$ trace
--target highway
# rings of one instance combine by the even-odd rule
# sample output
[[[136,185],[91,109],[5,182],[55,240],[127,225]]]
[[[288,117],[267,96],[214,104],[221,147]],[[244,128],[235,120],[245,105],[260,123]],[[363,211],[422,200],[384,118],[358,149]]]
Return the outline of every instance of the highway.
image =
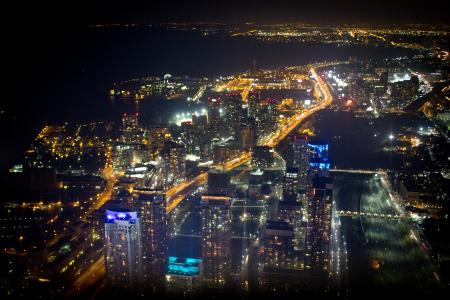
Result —
[[[262,141],[262,145],[273,147],[277,145],[281,141],[305,119],[316,112],[332,104],[332,96],[327,86],[312,67],[310,70],[311,77],[315,82],[320,95],[319,102],[313,107],[309,109],[301,111],[290,118],[288,120],[284,126],[278,129],[271,135]],[[207,179],[207,172],[204,172],[194,178],[176,185],[166,191],[167,205],[166,211],[169,213],[173,211],[186,196],[190,194],[193,190],[206,183]],[[231,170],[242,165],[251,159],[251,152],[244,152],[239,156],[234,158],[221,165],[215,165],[211,167],[227,170]]]
[[[65,297],[70,298],[74,296],[74,295],[78,295],[87,290],[97,282],[104,276],[105,272],[105,262],[103,254],[101,257],[90,265],[88,269],[75,279],[72,286],[68,291]]]
[[[112,150],[113,149],[109,148],[106,154],[107,159],[106,161],[106,165],[102,173],[103,178],[106,180],[106,186],[104,191],[96,196],[96,199],[93,205],[85,212],[85,217],[92,213],[94,210],[98,209],[111,198],[113,191],[114,186],[117,180],[114,174],[112,162]]]

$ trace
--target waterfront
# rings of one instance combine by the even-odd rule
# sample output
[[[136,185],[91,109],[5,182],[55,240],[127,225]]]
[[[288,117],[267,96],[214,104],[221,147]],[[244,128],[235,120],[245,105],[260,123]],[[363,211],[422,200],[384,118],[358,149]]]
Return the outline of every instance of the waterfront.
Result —
[[[356,298],[375,293],[383,293],[387,290],[397,290],[409,295],[416,293],[428,293],[435,290],[439,283],[436,278],[434,266],[428,254],[421,244],[414,236],[414,233],[404,220],[388,220],[381,218],[340,216],[341,232],[345,236],[346,246],[340,246],[347,250],[348,264],[347,276],[348,280],[348,287],[351,292],[351,296]],[[334,177],[335,195],[337,210],[378,213],[379,214],[396,214],[390,197],[389,192],[383,184],[381,177],[374,174],[355,174],[335,173]]]

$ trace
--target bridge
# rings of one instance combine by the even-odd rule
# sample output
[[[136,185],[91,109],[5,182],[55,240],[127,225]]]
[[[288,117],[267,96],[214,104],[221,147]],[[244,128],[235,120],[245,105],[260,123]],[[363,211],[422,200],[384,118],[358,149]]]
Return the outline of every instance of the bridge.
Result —
[[[337,172],[344,173],[363,174],[378,174],[383,175],[387,172],[383,170],[373,170],[355,169],[329,169],[329,172],[334,172],[339,173]]]
[[[347,211],[339,210],[341,211],[336,211],[336,214],[339,216],[361,217],[374,218],[385,219],[392,220],[396,220],[402,218],[398,215],[388,214],[377,213],[363,212],[351,211]]]
[[[174,236],[181,237],[198,238],[202,238],[202,235],[194,234],[174,234]],[[231,239],[255,239],[258,237],[254,236],[231,236]]]

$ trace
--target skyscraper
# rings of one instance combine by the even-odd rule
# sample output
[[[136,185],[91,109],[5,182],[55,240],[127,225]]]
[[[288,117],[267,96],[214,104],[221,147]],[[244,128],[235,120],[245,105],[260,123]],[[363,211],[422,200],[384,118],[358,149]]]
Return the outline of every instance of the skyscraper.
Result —
[[[296,265],[296,261],[294,255],[293,239],[294,235],[293,227],[288,223],[284,221],[266,221],[264,245],[264,272],[273,272],[286,269],[294,269]]]
[[[208,120],[210,132],[212,137],[219,137],[222,133],[221,126],[220,107],[221,103],[221,99],[219,98],[208,98]]]
[[[242,150],[247,151],[249,150],[256,145],[257,139],[257,128],[255,120],[251,118],[246,118],[240,125],[240,129],[236,137],[239,142],[240,145]]]
[[[191,121],[186,121],[181,123],[181,139],[185,146],[186,152],[186,154],[194,154],[195,152],[195,131]]]
[[[302,204],[299,202],[289,198],[283,200],[279,202],[278,207],[278,220],[286,222],[292,226],[294,234],[293,241],[294,247],[301,250],[304,250],[305,236],[305,230],[306,228],[303,223],[302,217]]]
[[[301,257],[298,252],[294,248],[294,234],[293,227],[285,221],[266,221],[264,239],[263,266],[261,274],[260,272],[262,288],[272,293],[288,291],[295,287],[298,279],[297,277],[303,268]]]
[[[259,94],[256,92],[250,92],[248,96],[248,116],[254,119],[256,119],[258,114],[259,98]]]
[[[141,236],[141,221],[136,211],[121,209],[106,210],[105,231],[105,262],[107,281],[109,285],[126,289],[135,289],[140,287],[143,279],[142,272],[142,254],[141,247],[142,243]]]
[[[299,179],[298,181],[299,173],[299,169],[297,168],[291,167],[287,167],[285,175],[283,185],[283,200],[286,201],[296,202],[297,200],[297,195],[299,191]]]
[[[136,196],[135,207],[139,214],[141,220],[142,236],[143,274],[148,286],[155,291],[161,290],[164,284],[164,277],[166,272],[167,264],[168,249],[166,233],[167,222],[166,211],[166,200],[163,192],[150,190],[148,191],[140,191]]]
[[[184,145],[171,141],[167,141],[164,146],[161,153],[164,160],[165,168],[166,184],[168,185],[176,183],[185,179],[186,173],[185,161],[186,159],[186,154]]]
[[[226,122],[228,131],[231,135],[236,136],[238,135],[243,116],[242,99],[240,94],[236,93],[233,94],[229,94],[227,99],[226,106],[225,111],[226,109]]]
[[[306,265],[308,269],[312,269],[316,271],[323,271],[324,275],[327,275],[330,268],[329,262],[330,260],[330,245],[331,223],[332,201],[333,193],[332,178],[328,177],[321,177],[317,176],[313,178],[308,205],[308,220],[306,236]]]
[[[289,151],[290,155],[286,165],[294,167],[298,169],[298,190],[301,195],[305,195],[307,191],[308,187],[309,179],[308,181],[309,161],[308,140],[307,136],[302,136],[294,134],[288,137]]]
[[[327,142],[319,141],[308,141],[308,150],[310,158],[310,170],[309,174],[311,178],[316,174],[327,175],[330,167],[330,164],[328,156],[328,152],[329,146]]]
[[[208,130],[208,119],[207,115],[198,115],[193,114],[192,117],[193,134],[194,154],[200,156],[204,156],[207,152],[209,139]]]
[[[230,197],[220,196],[202,196],[202,231],[201,250],[203,262],[203,270],[202,274],[204,287],[208,289],[215,289],[222,288],[227,284],[230,277],[231,269],[231,255],[230,250],[231,228]]]
[[[142,143],[143,136],[143,132],[139,126],[138,121],[138,114],[124,114],[122,118],[122,142],[129,144]]]

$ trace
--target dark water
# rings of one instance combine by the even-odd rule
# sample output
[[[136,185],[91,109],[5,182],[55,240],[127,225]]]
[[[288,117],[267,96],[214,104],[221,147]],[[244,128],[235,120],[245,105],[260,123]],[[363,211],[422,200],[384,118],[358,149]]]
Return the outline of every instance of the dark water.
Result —
[[[126,79],[149,75],[162,76],[167,73],[175,75],[206,76],[211,77],[251,69],[255,60],[257,67],[274,67],[286,65],[296,65],[317,61],[336,59],[347,59],[351,54],[361,58],[378,58],[403,55],[409,53],[403,50],[360,46],[340,47],[329,45],[304,45],[292,43],[265,42],[243,38],[231,38],[223,36],[202,36],[199,32],[169,30],[157,27],[127,28],[90,28],[68,29],[52,36],[36,33],[32,39],[21,41],[21,46],[16,55],[11,58],[15,70],[11,87],[14,95],[10,97],[3,97],[0,107],[8,113],[0,116],[0,137],[2,141],[0,149],[0,169],[8,167],[18,159],[41,127],[45,124],[67,121],[108,120],[117,120],[122,112],[119,105],[110,102],[107,93],[113,82]],[[155,101],[144,105],[150,123],[156,115],[160,117],[155,123],[160,123],[175,110],[179,108],[179,104],[169,104],[165,101]]]

